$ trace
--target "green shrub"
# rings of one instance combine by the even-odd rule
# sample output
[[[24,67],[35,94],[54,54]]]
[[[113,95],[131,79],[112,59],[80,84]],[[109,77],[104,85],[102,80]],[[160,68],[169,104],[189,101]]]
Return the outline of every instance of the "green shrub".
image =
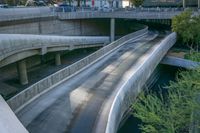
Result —
[[[187,59],[198,62],[200,62],[200,52],[195,51],[191,51],[191,52],[186,54],[184,58]]]
[[[142,132],[147,133],[185,133],[191,131],[194,126],[192,123],[196,121],[200,120],[199,113],[196,113],[196,111],[200,110],[200,103],[197,99],[200,95],[200,68],[194,70],[187,71],[181,72],[177,77],[177,82],[170,82],[169,86],[165,87],[165,91],[161,90],[158,92],[153,92],[149,91],[141,93],[138,98],[137,102],[132,105],[133,111],[133,115],[142,121],[143,125],[140,125]]]

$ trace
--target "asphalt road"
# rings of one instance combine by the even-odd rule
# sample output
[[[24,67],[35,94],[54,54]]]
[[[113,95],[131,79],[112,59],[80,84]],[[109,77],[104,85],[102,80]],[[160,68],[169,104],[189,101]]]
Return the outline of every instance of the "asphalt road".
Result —
[[[72,78],[64,82],[55,88],[46,93],[33,101],[19,112],[16,114],[25,127],[32,133],[60,133],[64,132],[77,133],[89,133],[93,132],[96,123],[99,117],[108,117],[106,116],[99,116],[104,104],[113,91],[114,91],[115,87],[119,82],[123,74],[133,65],[137,62],[141,55],[145,53],[150,50],[153,45],[162,39],[154,33],[150,32],[149,34],[139,39],[134,41],[130,41],[115,51],[109,56],[92,65],[91,67]]]

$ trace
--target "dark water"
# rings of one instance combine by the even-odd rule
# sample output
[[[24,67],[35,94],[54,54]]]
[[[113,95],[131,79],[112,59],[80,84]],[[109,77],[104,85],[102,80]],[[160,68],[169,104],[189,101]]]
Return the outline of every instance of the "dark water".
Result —
[[[159,65],[157,68],[157,69],[159,73],[159,77],[158,79],[152,87],[151,87],[147,89],[151,89],[155,91],[159,90],[159,89],[164,87],[165,86],[169,85],[169,81],[175,81],[177,72],[181,70],[180,68],[164,65]],[[122,125],[118,131],[118,133],[141,133],[140,129],[139,128],[140,123],[141,125],[141,121],[133,116],[131,114],[128,118]]]

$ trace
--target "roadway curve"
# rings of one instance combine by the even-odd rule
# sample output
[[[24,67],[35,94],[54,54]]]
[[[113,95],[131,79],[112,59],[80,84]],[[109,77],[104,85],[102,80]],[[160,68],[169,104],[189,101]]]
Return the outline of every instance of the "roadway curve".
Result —
[[[105,43],[109,43],[109,37],[103,36],[75,36],[62,36],[42,35],[34,35],[14,34],[0,34],[0,67],[4,66],[22,59],[35,55],[40,54],[38,55],[43,55],[49,52],[61,51],[66,50],[71,50],[81,48],[92,47],[103,46]]]
[[[154,33],[150,32],[148,34],[141,37],[135,40],[130,40],[113,52],[104,58],[94,64],[86,70],[81,72],[75,76],[60,84],[35,100],[31,102],[17,113],[18,117],[23,124],[30,132],[35,133],[45,133],[43,132],[54,133],[64,132],[68,131],[72,133],[90,133],[95,131],[96,125],[101,117],[106,119],[109,117],[106,114],[102,115],[101,112],[110,96],[113,92],[123,76],[133,65],[137,64],[139,58],[144,54],[151,50],[152,46],[153,46],[164,38]],[[108,113],[110,108],[107,108]],[[72,113],[71,117],[68,115]]]

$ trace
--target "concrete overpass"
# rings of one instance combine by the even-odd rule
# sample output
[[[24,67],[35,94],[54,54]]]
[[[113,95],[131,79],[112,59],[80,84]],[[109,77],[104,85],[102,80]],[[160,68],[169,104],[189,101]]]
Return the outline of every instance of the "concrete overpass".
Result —
[[[49,52],[64,51],[65,50],[72,50],[81,48],[85,48],[102,46],[106,44],[110,41],[109,37],[101,36],[103,37],[82,36],[61,36],[39,35],[33,35],[13,34],[0,34],[0,67],[2,67],[15,62],[19,62],[17,64],[18,72],[20,79],[21,84],[26,84],[28,83],[28,79],[26,69],[26,62],[24,59],[31,56],[38,55],[43,55]],[[61,64],[60,53],[58,52],[55,56],[55,62],[56,66]]]
[[[156,34],[148,31],[145,29],[134,33],[130,34],[102,48],[96,52],[72,65],[57,72],[31,86],[14,97],[7,101],[22,123],[30,132],[61,132],[65,131],[76,132],[76,133],[81,132],[87,133],[92,132],[103,133],[101,132],[112,133],[116,131],[124,113],[134,99],[140,91],[145,82],[150,76],[153,71],[169,49],[176,41],[176,34],[174,33],[167,36],[159,36]]]
[[[63,20],[70,19],[78,19],[97,18],[120,18],[139,19],[170,19],[176,15],[182,12],[184,10],[177,8],[164,8],[166,9],[159,8],[161,9],[153,8],[145,8],[134,10],[130,10],[130,11],[122,9],[117,10],[112,12],[90,11],[65,12],[63,13],[61,12],[55,12],[53,7],[43,7],[39,8],[18,8],[4,9],[0,9],[0,22],[22,21],[23,20],[34,19],[51,18],[55,18]]]
[[[161,19],[159,20],[169,19],[169,20],[173,18],[175,16],[181,13],[183,11],[172,11],[174,10],[168,11],[161,11],[157,10],[153,11],[145,11],[139,10],[141,11],[136,11],[132,10],[134,11],[123,11],[105,12],[79,12],[61,13],[57,13],[57,15],[58,19],[62,20],[75,19],[83,19],[100,18],[115,18],[132,19],[143,20],[143,19],[147,20],[154,19]]]
[[[140,91],[145,82],[150,76],[153,71],[169,49],[176,41],[176,34],[173,33],[165,37],[152,33],[148,33],[146,29],[128,35],[116,41],[114,41],[114,27],[115,20],[110,13],[111,21],[111,40],[114,42],[109,45],[104,47],[93,54],[68,67],[61,70],[34,84],[14,97],[7,101],[10,106],[27,129],[32,132],[61,132],[65,131],[76,132],[92,132],[103,133],[101,132],[112,133],[116,131],[124,113],[134,99]],[[27,48],[38,49],[39,54],[58,50],[59,48],[54,47],[56,42],[52,41],[52,49],[43,44],[48,37],[44,37],[41,45],[37,48],[32,46]],[[61,13],[59,17],[64,20],[67,19],[73,19],[65,14]],[[76,13],[74,18],[81,19],[80,14]],[[64,46],[65,47],[72,48],[71,43]],[[89,18],[96,17],[93,13]],[[21,64],[22,69],[24,69],[23,61]],[[61,37],[55,38],[53,38],[58,41]],[[11,53],[16,50],[10,50]],[[86,12],[86,17],[87,17],[88,12]],[[65,40],[64,37],[60,40]],[[20,127],[25,132],[27,131]],[[120,15],[119,18],[124,16]],[[140,19],[133,16],[136,19]],[[166,17],[168,20],[170,17]]]

